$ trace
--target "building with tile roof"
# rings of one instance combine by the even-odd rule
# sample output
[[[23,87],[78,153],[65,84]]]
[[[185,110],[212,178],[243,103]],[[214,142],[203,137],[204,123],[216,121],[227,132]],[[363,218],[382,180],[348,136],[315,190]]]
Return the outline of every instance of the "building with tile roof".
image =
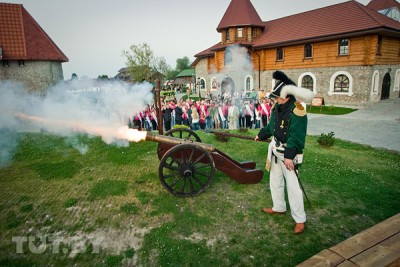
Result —
[[[392,16],[399,7],[399,3],[394,0],[373,0],[366,6],[353,0],[269,21],[262,22],[250,0],[232,0],[216,30],[221,33],[221,41],[195,55],[196,59],[192,64],[195,68],[196,76],[202,80],[205,85],[204,89],[223,94],[226,85],[236,91],[245,92],[260,88],[268,90],[273,88],[272,72],[278,69],[284,71],[300,86],[313,90],[317,97],[323,97],[326,104],[357,105],[368,102],[375,102],[383,99],[399,97],[400,85],[400,23]],[[215,90],[211,84],[219,84]]]
[[[31,90],[45,90],[59,81],[63,79],[62,62],[69,62],[66,56],[21,4],[16,4],[0,3],[0,80],[10,80],[22,82]]]
[[[376,11],[395,20],[400,22],[400,3],[395,0],[384,0],[386,1],[378,0],[373,0],[368,3],[367,7]]]

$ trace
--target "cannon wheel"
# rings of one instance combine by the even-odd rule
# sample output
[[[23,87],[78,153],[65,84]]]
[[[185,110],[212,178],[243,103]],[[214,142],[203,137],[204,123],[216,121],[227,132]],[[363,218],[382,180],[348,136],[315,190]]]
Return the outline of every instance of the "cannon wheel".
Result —
[[[208,187],[212,181],[215,171],[215,163],[210,153],[204,149],[194,144],[181,144],[171,148],[165,153],[160,162],[159,169],[159,177],[163,186],[173,194],[179,197],[192,197],[198,195]]]
[[[187,128],[175,128],[166,132],[165,135],[186,140],[190,140],[198,142],[201,142],[201,140],[199,136],[193,131]]]

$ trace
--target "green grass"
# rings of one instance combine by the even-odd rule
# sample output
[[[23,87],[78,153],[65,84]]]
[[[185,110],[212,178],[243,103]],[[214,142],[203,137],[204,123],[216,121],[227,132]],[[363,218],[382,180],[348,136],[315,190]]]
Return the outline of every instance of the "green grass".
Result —
[[[239,184],[220,172],[216,172],[213,182],[208,189],[195,198],[178,198],[166,191],[158,178],[157,144],[152,142],[132,143],[127,148],[104,144],[99,138],[79,137],[80,141],[88,146],[89,150],[84,156],[74,149],[64,138],[42,134],[20,134],[21,143],[10,166],[0,169],[1,202],[0,207],[0,266],[7,266],[251,266],[295,266],[315,254],[338,243],[359,232],[400,212],[399,184],[400,160],[399,153],[376,149],[336,139],[335,145],[331,147],[319,146],[316,135],[307,137],[304,163],[300,170],[300,176],[312,205],[305,204],[307,216],[306,232],[298,236],[292,234],[294,223],[289,214],[282,216],[269,216],[261,212],[261,208],[271,206],[271,198],[268,186],[268,174],[266,170],[261,183],[252,185]],[[203,142],[212,144],[238,161],[254,160],[260,168],[264,168],[268,144],[232,138],[226,143],[218,142],[213,134],[198,132]],[[17,253],[13,237],[35,237],[37,246],[41,236],[65,241],[60,246],[60,253],[53,253],[54,245],[50,241],[44,253],[31,253],[27,241],[23,245],[23,253]],[[76,238],[85,241],[86,250],[74,255],[70,255]],[[101,240],[98,250],[89,240]],[[255,136],[257,130],[251,130],[244,135]]]
[[[89,199],[93,200],[98,199],[102,199],[106,198],[110,196],[114,196],[127,195],[128,185],[127,181],[111,180],[107,179],[98,182],[95,184],[93,186],[90,190],[89,195]]]
[[[307,112],[310,113],[322,114],[329,115],[343,115],[356,111],[357,109],[343,107],[329,106],[313,106],[307,105]]]

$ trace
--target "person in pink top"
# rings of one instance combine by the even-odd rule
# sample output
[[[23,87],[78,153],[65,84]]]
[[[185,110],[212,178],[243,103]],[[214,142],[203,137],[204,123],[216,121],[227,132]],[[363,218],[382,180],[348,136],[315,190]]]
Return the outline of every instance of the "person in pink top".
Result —
[[[258,108],[261,115],[262,127],[266,127],[268,124],[268,119],[270,116],[270,111],[271,107],[270,106],[267,102],[265,98],[262,98],[261,101],[261,103]]]

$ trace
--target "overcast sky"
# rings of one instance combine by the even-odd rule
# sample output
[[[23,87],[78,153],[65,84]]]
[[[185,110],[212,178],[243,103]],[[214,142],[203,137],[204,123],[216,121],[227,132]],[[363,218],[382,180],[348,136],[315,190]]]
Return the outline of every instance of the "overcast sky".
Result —
[[[193,62],[194,55],[206,49],[220,41],[220,35],[216,29],[231,0],[100,0],[35,0],[25,1],[3,0],[2,2],[23,4],[25,8],[33,17],[69,59],[68,63],[63,63],[64,79],[70,79],[73,72],[80,77],[86,76],[92,78],[105,74],[111,77],[115,76],[120,68],[125,67],[125,59],[122,55],[122,50],[128,50],[132,44],[138,45],[144,43],[148,44],[156,57],[164,57],[172,68],[176,68],[176,59],[186,56]],[[267,21],[342,2],[348,0],[281,0],[277,1],[261,0],[251,0],[255,8],[263,21]],[[356,0],[365,6],[370,0]]]

